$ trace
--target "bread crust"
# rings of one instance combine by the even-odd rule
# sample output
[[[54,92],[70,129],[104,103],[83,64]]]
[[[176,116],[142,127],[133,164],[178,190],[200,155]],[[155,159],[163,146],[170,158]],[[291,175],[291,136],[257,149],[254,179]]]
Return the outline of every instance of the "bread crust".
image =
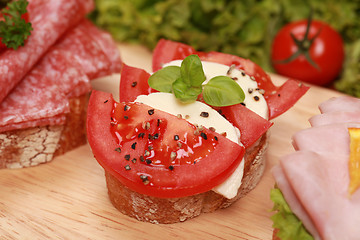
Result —
[[[243,197],[253,189],[257,185],[260,180],[265,168],[265,154],[269,136],[266,134],[261,137],[257,143],[246,151],[245,158],[244,174],[241,185],[236,196],[232,199],[228,199],[217,193],[212,190],[204,193],[197,194],[192,196],[177,198],[161,198],[144,195],[136,192],[123,185],[118,179],[105,170],[105,174],[109,198],[112,203],[118,210],[124,214],[142,221],[146,222],[166,224],[181,222],[195,217],[203,213],[213,212],[215,210],[228,207],[239,199]]]
[[[66,121],[64,125],[52,125],[32,127],[25,129],[13,130],[0,133],[0,168],[21,168],[34,166],[51,161],[55,157],[86,143],[86,132],[85,128],[86,124],[86,113],[88,98],[88,94],[85,94],[78,97],[74,97],[69,99],[70,112],[66,116]]]

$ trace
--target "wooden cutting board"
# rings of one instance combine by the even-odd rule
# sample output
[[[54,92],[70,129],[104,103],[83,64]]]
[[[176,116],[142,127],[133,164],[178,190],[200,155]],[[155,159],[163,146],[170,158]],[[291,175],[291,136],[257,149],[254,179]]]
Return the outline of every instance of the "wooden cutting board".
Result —
[[[123,215],[114,208],[108,199],[103,170],[94,158],[88,145],[83,146],[56,158],[52,162],[35,167],[15,170],[0,170],[0,239],[208,239],[262,239],[267,240],[272,238],[272,223],[270,219],[272,204],[269,197],[270,190],[274,185],[274,180],[271,175],[270,170],[278,161],[279,156],[292,152],[291,137],[298,130],[310,127],[307,120],[312,116],[319,113],[317,106],[328,98],[341,95],[337,92],[319,87],[312,87],[309,91],[291,110],[274,120],[274,125],[271,129],[271,137],[267,154],[267,164],[264,176],[259,184],[252,192],[229,208],[212,213],[204,214],[194,219],[182,223],[167,225],[157,225],[141,222]],[[151,72],[151,53],[143,47],[128,45],[119,45],[122,57],[126,64],[143,68]],[[93,81],[93,88],[113,93],[116,100],[118,96],[118,88],[120,75],[113,76]],[[272,75],[275,84],[280,84],[285,80],[277,75]]]

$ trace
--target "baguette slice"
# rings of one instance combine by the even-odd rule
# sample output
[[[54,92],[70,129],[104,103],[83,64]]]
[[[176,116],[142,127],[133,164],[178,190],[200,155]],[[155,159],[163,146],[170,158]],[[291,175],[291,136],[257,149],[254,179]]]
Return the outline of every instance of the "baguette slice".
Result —
[[[78,97],[69,98],[70,112],[66,114],[66,121],[64,125],[54,125],[40,126],[23,129],[9,131],[0,133],[0,168],[21,168],[34,166],[51,161],[56,156],[60,155],[86,143],[86,132],[85,128],[87,103],[89,94],[84,94]]]
[[[109,197],[112,203],[121,213],[145,222],[167,224],[181,222],[195,217],[203,213],[212,212],[219,209],[228,207],[239,199],[243,197],[253,189],[257,185],[260,180],[265,168],[265,154],[269,137],[268,134],[264,134],[254,146],[248,149],[245,155],[245,161],[244,174],[240,188],[238,190],[237,196],[231,199],[227,199],[221,195],[211,191],[191,196],[178,198],[160,198],[144,195],[136,192],[125,186],[116,178],[106,171],[105,174]]]

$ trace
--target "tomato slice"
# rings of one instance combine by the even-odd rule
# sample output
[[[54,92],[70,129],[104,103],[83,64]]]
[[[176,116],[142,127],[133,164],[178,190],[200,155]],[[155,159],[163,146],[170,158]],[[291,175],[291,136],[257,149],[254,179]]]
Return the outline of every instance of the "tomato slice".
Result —
[[[154,72],[162,68],[162,65],[171,61],[174,60],[184,59],[186,57],[192,54],[196,54],[196,53],[195,49],[188,45],[181,43],[163,39],[160,39],[155,48],[153,52],[153,58],[152,62],[153,66],[153,70]]]
[[[151,75],[145,71],[145,70],[129,66],[125,64],[124,63],[121,72],[121,78],[119,90],[120,90],[120,102],[131,102],[135,100],[137,96],[142,95],[142,94],[147,95],[153,91],[149,86],[148,83],[148,79]]]
[[[241,104],[236,104],[238,105],[234,105],[221,108],[221,112],[226,118],[230,122],[239,129],[241,134],[240,139],[245,148],[247,148],[254,144],[274,123],[268,121],[252,111]]]
[[[87,122],[87,131],[89,143],[98,162],[126,186],[139,193],[162,198],[184,197],[208,191],[222,182],[230,176],[241,161],[245,151],[243,147],[229,140],[223,136],[206,128],[199,129],[185,120],[140,103],[118,103],[114,101],[111,94],[93,90],[89,102]]]
[[[191,54],[197,54],[202,61],[209,61],[227,65],[230,66],[234,64],[237,68],[244,70],[246,74],[253,77],[257,81],[259,88],[265,90],[264,96],[267,101],[269,112],[269,119],[271,120],[285,112],[293,106],[299,99],[302,96],[306,93],[309,88],[302,84],[294,84],[295,80],[290,79],[281,86],[279,87],[274,85],[269,75],[259,66],[248,59],[245,59],[234,55],[217,52],[198,52],[189,46],[185,44],[162,39],[156,47],[154,51],[153,60],[153,69],[158,70],[165,63],[178,59],[182,59]]]
[[[274,92],[266,97],[266,100],[269,107],[269,115],[273,118],[274,118],[280,115],[286,111],[290,108],[308,91],[309,87],[295,80],[291,79],[289,79]]]

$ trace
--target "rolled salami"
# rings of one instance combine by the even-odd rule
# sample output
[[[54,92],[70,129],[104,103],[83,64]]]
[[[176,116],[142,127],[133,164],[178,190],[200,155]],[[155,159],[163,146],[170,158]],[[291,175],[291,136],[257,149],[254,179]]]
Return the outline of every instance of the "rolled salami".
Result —
[[[93,0],[29,0],[28,10],[29,14],[29,20],[32,24],[33,30],[25,45],[15,50],[9,49],[3,52],[0,56],[0,102],[2,102],[9,93],[24,77],[44,54],[70,27],[74,26],[89,12],[93,9]]]

